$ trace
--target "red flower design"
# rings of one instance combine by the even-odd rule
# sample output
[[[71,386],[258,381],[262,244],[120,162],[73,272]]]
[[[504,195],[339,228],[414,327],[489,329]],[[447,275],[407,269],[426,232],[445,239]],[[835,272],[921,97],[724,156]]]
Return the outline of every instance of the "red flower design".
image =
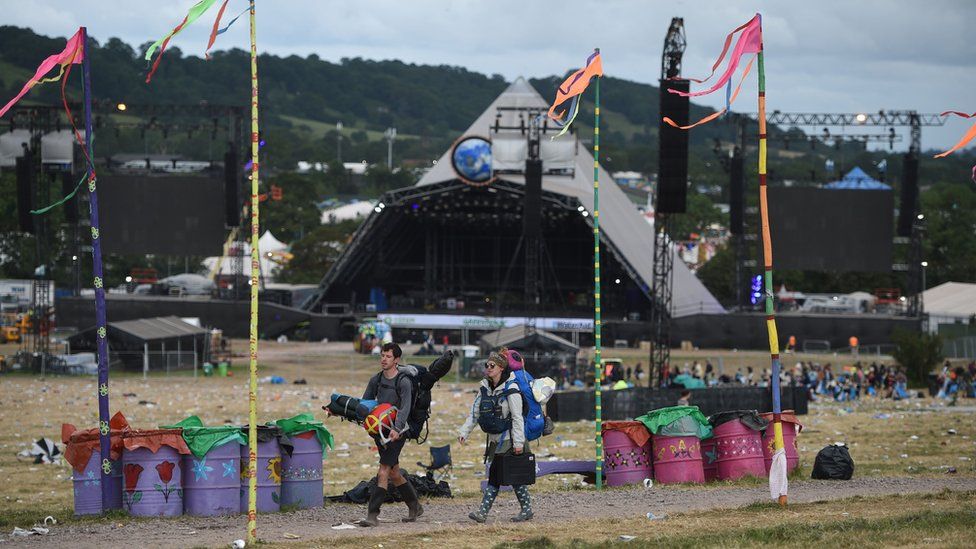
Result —
[[[175,463],[167,461],[163,461],[155,467],[159,475],[160,481],[167,485],[172,479],[172,475]]]
[[[123,470],[125,489],[127,492],[131,492],[135,491],[139,476],[144,469],[140,464],[130,464],[125,465]]]

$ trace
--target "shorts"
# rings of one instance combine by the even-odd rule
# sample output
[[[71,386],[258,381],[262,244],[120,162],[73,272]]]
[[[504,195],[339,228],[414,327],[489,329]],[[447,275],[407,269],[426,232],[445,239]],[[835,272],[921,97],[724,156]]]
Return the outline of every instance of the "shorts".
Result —
[[[384,447],[378,439],[374,437],[374,441],[376,442],[381,465],[391,466],[398,465],[400,454],[406,441],[406,438],[401,438],[396,441],[388,442]]]

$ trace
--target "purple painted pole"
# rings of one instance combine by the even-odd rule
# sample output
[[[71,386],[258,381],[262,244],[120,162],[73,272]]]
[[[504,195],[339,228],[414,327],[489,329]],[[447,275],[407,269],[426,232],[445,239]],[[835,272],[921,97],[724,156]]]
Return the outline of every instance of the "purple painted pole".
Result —
[[[98,208],[92,139],[93,135],[91,109],[90,53],[86,26],[82,28],[84,49],[83,64],[84,113],[85,119],[88,180],[88,188],[90,196],[90,218],[92,241],[93,265],[97,335],[98,387],[97,393],[99,410],[100,454],[102,458],[101,469],[101,481],[102,511],[108,510],[110,503],[110,493],[109,476],[111,472],[108,382],[108,359],[105,293],[103,279],[102,256],[99,235]]]

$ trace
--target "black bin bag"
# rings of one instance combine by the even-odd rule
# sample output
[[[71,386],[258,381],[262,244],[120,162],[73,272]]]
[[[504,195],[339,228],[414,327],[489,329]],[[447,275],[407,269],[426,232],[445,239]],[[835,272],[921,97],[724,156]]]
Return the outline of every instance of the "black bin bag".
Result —
[[[839,480],[847,480],[851,479],[854,471],[854,463],[852,458],[846,445],[835,445],[825,446],[816,456],[811,478],[816,479]]]

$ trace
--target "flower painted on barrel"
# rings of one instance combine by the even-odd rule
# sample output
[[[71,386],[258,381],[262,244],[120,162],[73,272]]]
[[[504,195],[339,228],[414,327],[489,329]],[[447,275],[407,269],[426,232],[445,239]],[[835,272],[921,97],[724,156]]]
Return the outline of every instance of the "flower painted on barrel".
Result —
[[[281,483],[281,457],[276,457],[269,459],[267,467],[268,475],[268,479],[273,481],[274,483],[279,484]]]
[[[129,463],[124,465],[123,472],[124,485],[123,500],[131,512],[132,505],[142,500],[142,491],[137,491],[136,489],[139,477],[144,469],[141,465]]]
[[[155,466],[161,483],[154,483],[154,489],[160,492],[164,497],[164,502],[168,502],[168,498],[171,493],[175,492],[182,498],[182,489],[178,486],[170,486],[176,464],[165,460]]]

